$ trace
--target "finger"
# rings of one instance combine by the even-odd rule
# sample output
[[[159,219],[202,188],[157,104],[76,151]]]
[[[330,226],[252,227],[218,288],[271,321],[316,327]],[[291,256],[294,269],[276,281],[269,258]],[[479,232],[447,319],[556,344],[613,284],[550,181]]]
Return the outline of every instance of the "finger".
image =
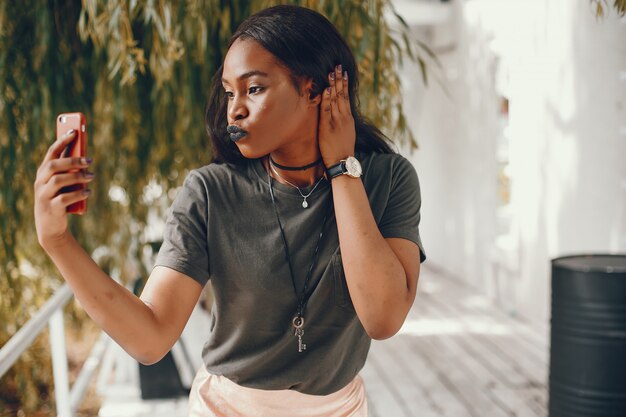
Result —
[[[65,158],[53,159],[42,164],[37,174],[37,183],[46,184],[56,174],[73,170],[82,170],[88,167],[92,162],[92,158],[80,157],[73,157],[69,158]]]
[[[68,206],[74,203],[87,199],[91,193],[91,189],[82,189],[76,191],[65,193],[60,194],[51,200],[51,206],[55,207],[61,207],[65,209]]]
[[[348,73],[345,70],[342,75],[338,80],[337,85],[341,85],[341,89],[338,93],[337,106],[341,115],[351,115],[350,105],[349,100],[349,91],[347,87],[347,82],[346,78]]]
[[[85,171],[81,171],[79,172],[67,173],[54,175],[46,185],[46,186],[42,191],[41,197],[45,199],[51,199],[58,194],[62,188],[74,185],[85,184],[93,181],[94,177],[93,173]]]
[[[330,105],[331,111],[330,109],[331,119],[332,119],[338,116],[337,100],[336,81],[336,73],[334,70],[329,74],[330,93],[329,102],[330,100]]]
[[[342,65],[340,64],[336,66],[335,71],[335,78],[336,82],[335,84],[336,92],[338,99],[343,99],[344,95],[343,84],[343,74]]]
[[[71,141],[75,139],[77,133],[75,129],[71,129],[59,139],[54,142],[49,148],[44,158],[43,163],[53,159],[59,158],[62,152],[67,146]]]
[[[332,119],[330,103],[330,87],[326,87],[322,92],[322,100],[320,104],[320,120],[319,122],[320,126],[330,124]]]
[[[347,71],[343,71],[338,74],[338,78],[336,78],[337,90],[338,90],[337,94],[338,98],[337,101],[337,105],[340,114],[345,115],[351,114],[350,110],[349,99],[349,91],[347,87],[347,83],[344,77],[348,76],[347,75]],[[341,70],[341,66],[338,66],[338,70]]]

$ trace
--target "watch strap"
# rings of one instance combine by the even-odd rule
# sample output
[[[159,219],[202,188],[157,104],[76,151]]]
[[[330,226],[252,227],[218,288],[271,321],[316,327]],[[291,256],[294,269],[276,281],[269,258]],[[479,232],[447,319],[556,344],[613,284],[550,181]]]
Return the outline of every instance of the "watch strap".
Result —
[[[329,179],[330,180],[338,176],[346,173],[347,171],[345,165],[345,160],[343,160],[338,163],[334,165],[333,165],[326,170],[327,175]]]

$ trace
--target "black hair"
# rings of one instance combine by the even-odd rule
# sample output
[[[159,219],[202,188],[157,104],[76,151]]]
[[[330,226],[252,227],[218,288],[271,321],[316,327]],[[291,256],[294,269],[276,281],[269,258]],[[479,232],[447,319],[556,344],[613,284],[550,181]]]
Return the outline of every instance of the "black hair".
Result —
[[[294,84],[299,92],[298,79],[304,77],[313,81],[312,96],[323,93],[324,88],[329,86],[327,76],[338,64],[342,64],[343,70],[348,72],[349,88],[349,96],[352,114],[355,121],[356,139],[355,149],[357,153],[395,153],[391,147],[389,139],[360,113],[358,97],[358,72],[355,58],[345,40],[329,20],[317,12],[307,8],[289,5],[280,5],[265,9],[249,17],[241,23],[229,41],[228,48],[238,39],[244,40],[249,39],[254,40],[276,57],[278,62],[289,70]],[[227,102],[222,91],[221,81],[223,69],[221,64],[213,78],[205,115],[205,126],[213,147],[213,162],[239,163],[245,160],[234,143],[229,140],[227,132]]]

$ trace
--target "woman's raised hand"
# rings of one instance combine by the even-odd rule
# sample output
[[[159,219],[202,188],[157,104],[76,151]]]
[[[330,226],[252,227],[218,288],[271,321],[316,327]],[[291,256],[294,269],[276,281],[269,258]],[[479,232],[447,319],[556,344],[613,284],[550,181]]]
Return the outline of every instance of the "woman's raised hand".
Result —
[[[90,190],[86,189],[69,192],[59,193],[63,187],[90,182],[94,175],[85,169],[92,163],[90,158],[61,158],[63,151],[76,137],[76,131],[72,130],[51,145],[46,154],[42,163],[38,169],[36,179],[34,183],[35,198],[34,207],[35,222],[39,243],[45,248],[63,240],[67,232],[67,206],[88,198]],[[78,172],[68,172],[77,168]]]
[[[356,136],[354,119],[351,111],[347,70],[342,72],[342,66],[338,65],[329,75],[329,87],[324,90],[320,107],[319,130],[319,147],[325,166],[330,167],[348,156],[354,156]]]

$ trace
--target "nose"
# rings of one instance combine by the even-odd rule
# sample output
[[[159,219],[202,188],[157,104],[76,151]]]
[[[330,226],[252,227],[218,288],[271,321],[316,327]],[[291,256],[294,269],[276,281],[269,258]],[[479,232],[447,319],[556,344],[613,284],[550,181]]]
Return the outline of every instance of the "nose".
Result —
[[[227,114],[229,123],[242,119],[246,117],[248,113],[247,109],[243,100],[236,95],[228,102]]]

